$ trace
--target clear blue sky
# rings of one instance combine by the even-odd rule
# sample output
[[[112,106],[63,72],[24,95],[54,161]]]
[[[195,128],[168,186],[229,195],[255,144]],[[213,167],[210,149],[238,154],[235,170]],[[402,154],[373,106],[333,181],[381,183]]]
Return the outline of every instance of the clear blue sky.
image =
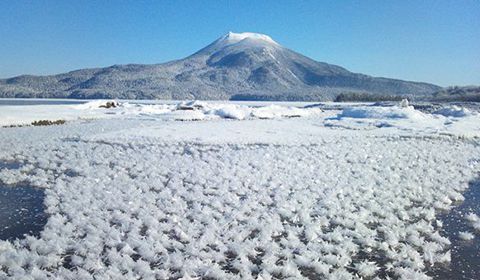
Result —
[[[115,64],[138,63],[159,63],[187,56],[208,44],[228,31],[241,32],[248,31],[268,34],[280,44],[317,60],[340,65],[352,71],[372,75],[435,83],[443,86],[450,85],[480,84],[480,0],[411,0],[388,1],[382,0],[346,1],[282,1],[278,0],[270,1],[179,1],[137,1],[34,0],[30,1],[14,0],[0,0],[0,77],[9,77],[22,74],[54,74],[81,68],[109,66]]]

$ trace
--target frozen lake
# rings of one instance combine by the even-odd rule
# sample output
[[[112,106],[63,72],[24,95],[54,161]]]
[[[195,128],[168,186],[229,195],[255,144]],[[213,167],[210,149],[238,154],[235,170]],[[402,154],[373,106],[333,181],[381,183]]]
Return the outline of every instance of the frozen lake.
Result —
[[[83,104],[95,100],[75,99],[52,99],[30,98],[0,98],[0,106],[17,106],[40,105],[68,105]],[[210,102],[217,103],[228,102],[234,104],[238,104],[258,106],[262,106],[274,104],[281,104],[285,106],[294,106],[301,107],[313,104],[316,102],[288,102],[268,101],[207,101]],[[127,102],[135,104],[176,104],[182,102],[182,100],[117,100],[123,102]]]
[[[0,106],[19,106],[40,105],[69,105],[80,104],[88,102],[89,101],[83,100],[79,100],[57,99],[25,99],[5,98],[0,98]]]
[[[360,104],[328,104],[304,107],[313,104],[204,102],[190,103],[171,102],[150,104],[124,102],[113,109],[100,108],[101,101],[77,104],[2,105],[0,120],[5,126],[21,124],[26,126],[0,128],[0,204],[2,219],[0,226],[0,278],[21,279],[29,276],[72,279],[97,277],[102,278],[186,279],[196,277],[210,279],[351,279],[380,277],[398,279],[459,279],[478,278],[479,269],[478,255],[480,224],[478,177],[480,169],[480,118],[473,107],[426,105],[419,110],[409,106]],[[34,127],[27,124],[38,119],[67,119],[64,125]]]

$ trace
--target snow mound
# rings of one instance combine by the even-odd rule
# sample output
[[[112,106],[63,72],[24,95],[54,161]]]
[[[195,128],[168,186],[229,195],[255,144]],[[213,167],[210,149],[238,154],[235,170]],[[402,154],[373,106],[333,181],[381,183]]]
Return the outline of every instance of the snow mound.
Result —
[[[370,107],[353,107],[345,108],[338,116],[338,118],[357,118],[364,119],[362,118],[377,119],[422,119],[425,115],[419,111],[415,110],[413,106],[399,107],[400,106],[384,107],[380,107],[372,106]]]
[[[249,116],[250,114],[249,110],[245,110],[245,108],[242,108],[238,106],[225,106],[210,112],[222,118],[233,119],[242,120]]]
[[[453,106],[443,108],[433,112],[433,114],[444,115],[442,116],[449,117],[453,117],[458,118],[470,116],[474,115],[474,113],[466,108],[461,107],[453,105]]]

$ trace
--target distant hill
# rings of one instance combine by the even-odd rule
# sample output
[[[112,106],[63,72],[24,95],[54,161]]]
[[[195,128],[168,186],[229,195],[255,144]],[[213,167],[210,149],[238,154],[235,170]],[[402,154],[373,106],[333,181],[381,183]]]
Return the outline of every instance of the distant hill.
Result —
[[[466,86],[462,87],[456,86],[452,86],[454,87],[449,87],[436,92],[432,95],[431,100],[438,101],[455,101],[476,102],[480,102],[480,86]]]
[[[425,97],[442,89],[438,86],[431,84],[376,77],[351,72],[339,66],[316,61],[286,48],[265,35],[253,33],[228,33],[194,54],[183,59],[161,64],[147,65],[136,64],[118,65],[102,68],[77,70],[63,74],[47,76],[21,76],[0,80],[0,97],[72,98],[170,99],[275,100],[333,100],[341,94],[365,94],[377,96],[394,96]]]

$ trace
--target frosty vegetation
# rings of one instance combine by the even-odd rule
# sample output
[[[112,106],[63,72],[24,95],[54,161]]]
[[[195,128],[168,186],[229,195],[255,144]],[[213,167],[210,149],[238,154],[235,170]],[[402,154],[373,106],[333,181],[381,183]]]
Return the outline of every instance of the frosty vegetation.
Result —
[[[0,169],[0,181],[11,186],[24,181],[36,187],[45,189],[45,203],[49,219],[40,236],[0,242],[0,279],[213,279],[372,279],[376,278],[429,279],[426,271],[431,265],[448,264],[451,259],[449,237],[442,235],[442,224],[435,216],[465,199],[462,194],[479,171],[478,161],[480,154],[475,138],[479,128],[469,124],[479,121],[477,113],[461,117],[422,113],[409,106],[383,107],[364,106],[324,111],[315,106],[307,109],[275,105],[261,107],[193,102],[170,105],[128,105],[107,109],[89,103],[75,110],[92,112],[110,119],[90,121],[75,120],[62,126],[7,128],[0,129],[0,160],[21,163],[20,169],[6,168]],[[478,227],[478,214],[470,213],[464,218]],[[476,238],[473,232],[459,234],[465,239]]]

